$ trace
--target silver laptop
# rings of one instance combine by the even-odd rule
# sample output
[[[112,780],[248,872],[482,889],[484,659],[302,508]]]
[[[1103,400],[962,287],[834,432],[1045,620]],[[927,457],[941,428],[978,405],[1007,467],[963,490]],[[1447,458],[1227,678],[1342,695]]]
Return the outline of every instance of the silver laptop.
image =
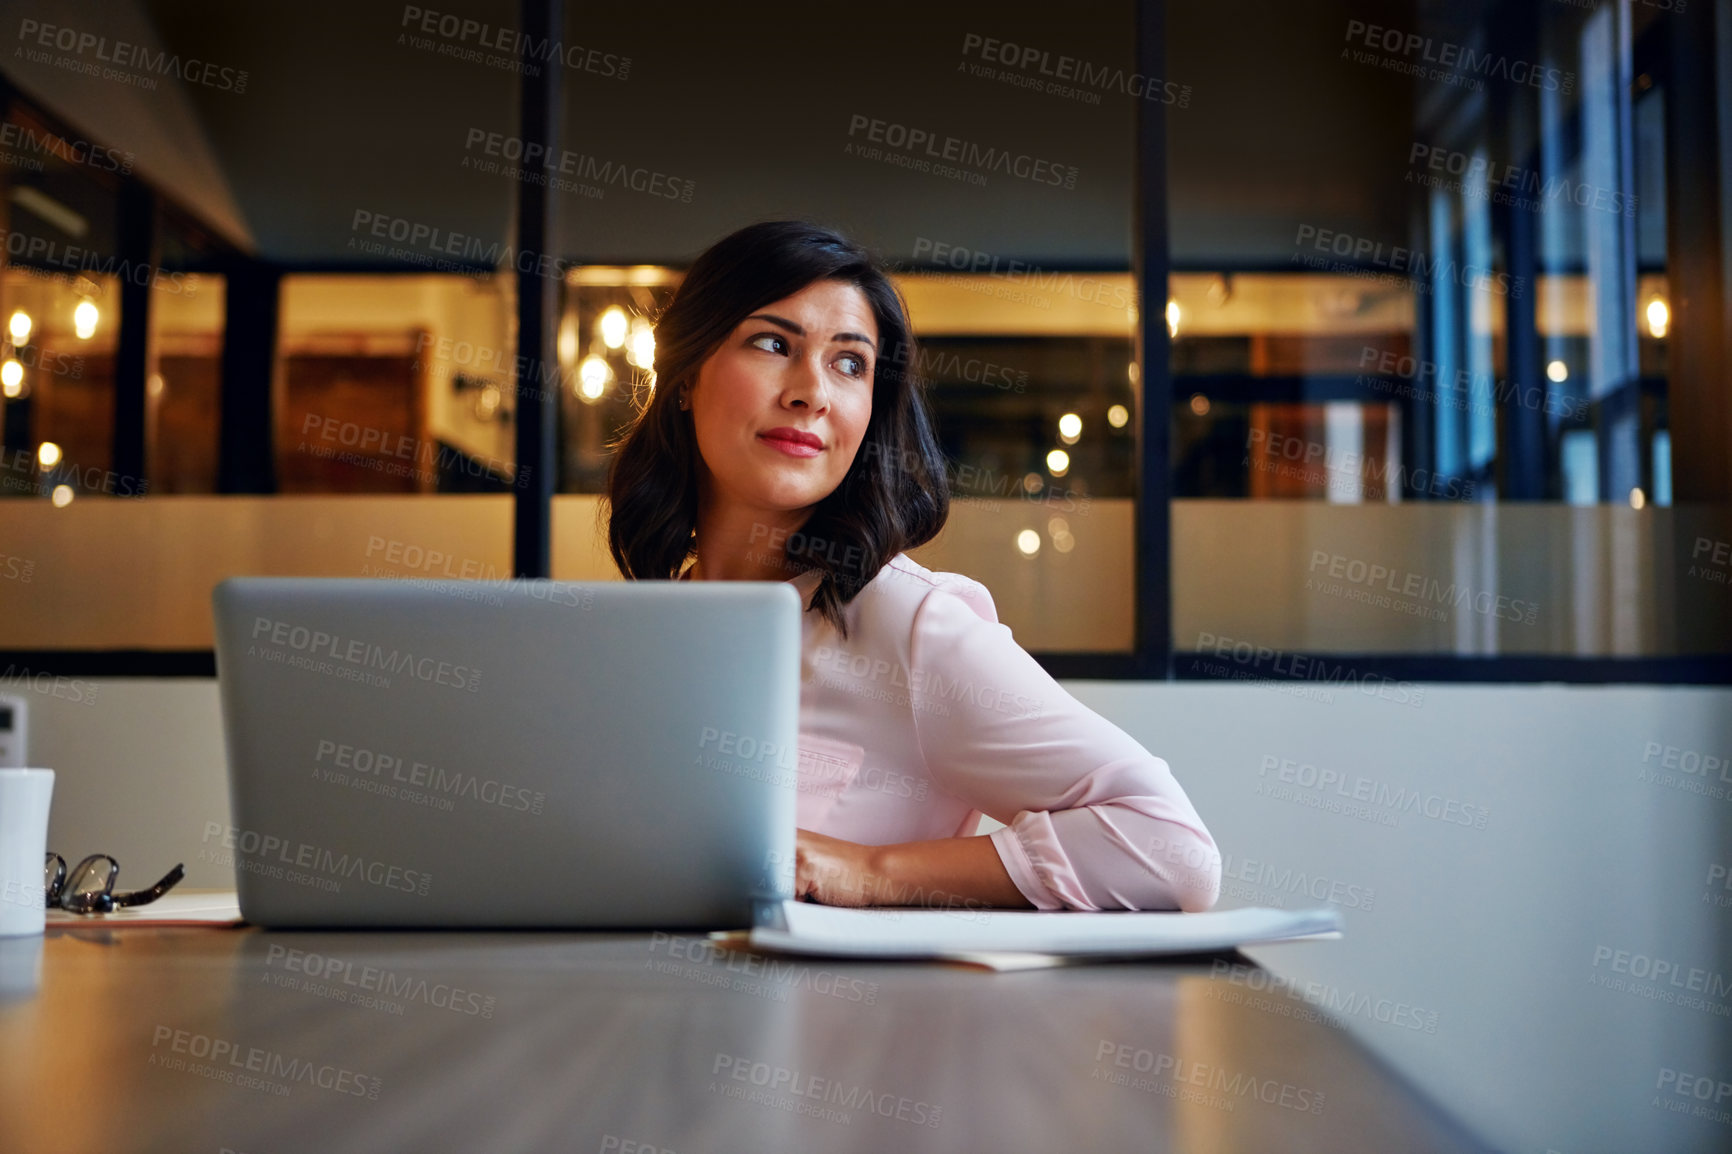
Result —
[[[253,924],[280,927],[735,927],[751,925],[753,903],[792,895],[799,690],[800,601],[791,585],[770,582],[642,583],[234,578],[213,591],[217,657],[232,797],[232,826],[206,834],[233,857],[242,914]]]

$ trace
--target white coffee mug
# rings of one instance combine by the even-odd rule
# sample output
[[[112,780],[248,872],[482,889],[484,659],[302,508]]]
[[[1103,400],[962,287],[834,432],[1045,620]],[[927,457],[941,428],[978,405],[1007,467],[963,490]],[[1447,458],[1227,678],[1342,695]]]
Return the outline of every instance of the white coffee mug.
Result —
[[[50,807],[55,771],[43,768],[0,768],[0,937],[43,934],[45,926],[44,864]]]

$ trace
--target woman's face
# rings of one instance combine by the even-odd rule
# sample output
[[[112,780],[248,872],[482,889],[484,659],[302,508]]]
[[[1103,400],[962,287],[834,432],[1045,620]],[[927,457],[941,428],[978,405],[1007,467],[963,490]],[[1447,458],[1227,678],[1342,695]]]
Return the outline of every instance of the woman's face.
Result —
[[[837,488],[855,458],[870,418],[878,332],[873,312],[860,288],[842,281],[818,281],[788,297],[764,306],[740,323],[701,367],[689,395],[701,465],[700,476],[711,500],[721,498],[759,509],[786,511],[810,509]]]

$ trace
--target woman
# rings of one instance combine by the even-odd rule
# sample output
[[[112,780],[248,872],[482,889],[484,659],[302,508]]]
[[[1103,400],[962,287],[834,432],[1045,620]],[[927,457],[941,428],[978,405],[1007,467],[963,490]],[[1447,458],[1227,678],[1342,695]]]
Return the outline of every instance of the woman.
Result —
[[[901,297],[869,254],[834,232],[804,223],[770,221],[738,230],[700,255],[656,325],[657,388],[618,448],[609,477],[608,530],[612,555],[628,579],[791,580],[805,603],[795,895],[830,904],[1100,909],[1207,910],[1218,894],[1221,862],[1212,837],[1164,762],[1070,696],[1016,644],[983,585],[961,575],[928,571],[903,554],[939,533],[949,510],[944,464],[921,393],[913,337]],[[1008,825],[988,836],[972,836],[982,812]]]

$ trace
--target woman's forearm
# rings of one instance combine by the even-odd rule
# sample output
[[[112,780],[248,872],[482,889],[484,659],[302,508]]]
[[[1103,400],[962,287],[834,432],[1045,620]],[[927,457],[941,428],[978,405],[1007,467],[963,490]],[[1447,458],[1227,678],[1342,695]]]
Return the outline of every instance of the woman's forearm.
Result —
[[[967,907],[1034,908],[1013,882],[989,836],[968,836],[871,847],[869,870],[874,880],[868,901],[874,905],[920,906],[931,908]]]

